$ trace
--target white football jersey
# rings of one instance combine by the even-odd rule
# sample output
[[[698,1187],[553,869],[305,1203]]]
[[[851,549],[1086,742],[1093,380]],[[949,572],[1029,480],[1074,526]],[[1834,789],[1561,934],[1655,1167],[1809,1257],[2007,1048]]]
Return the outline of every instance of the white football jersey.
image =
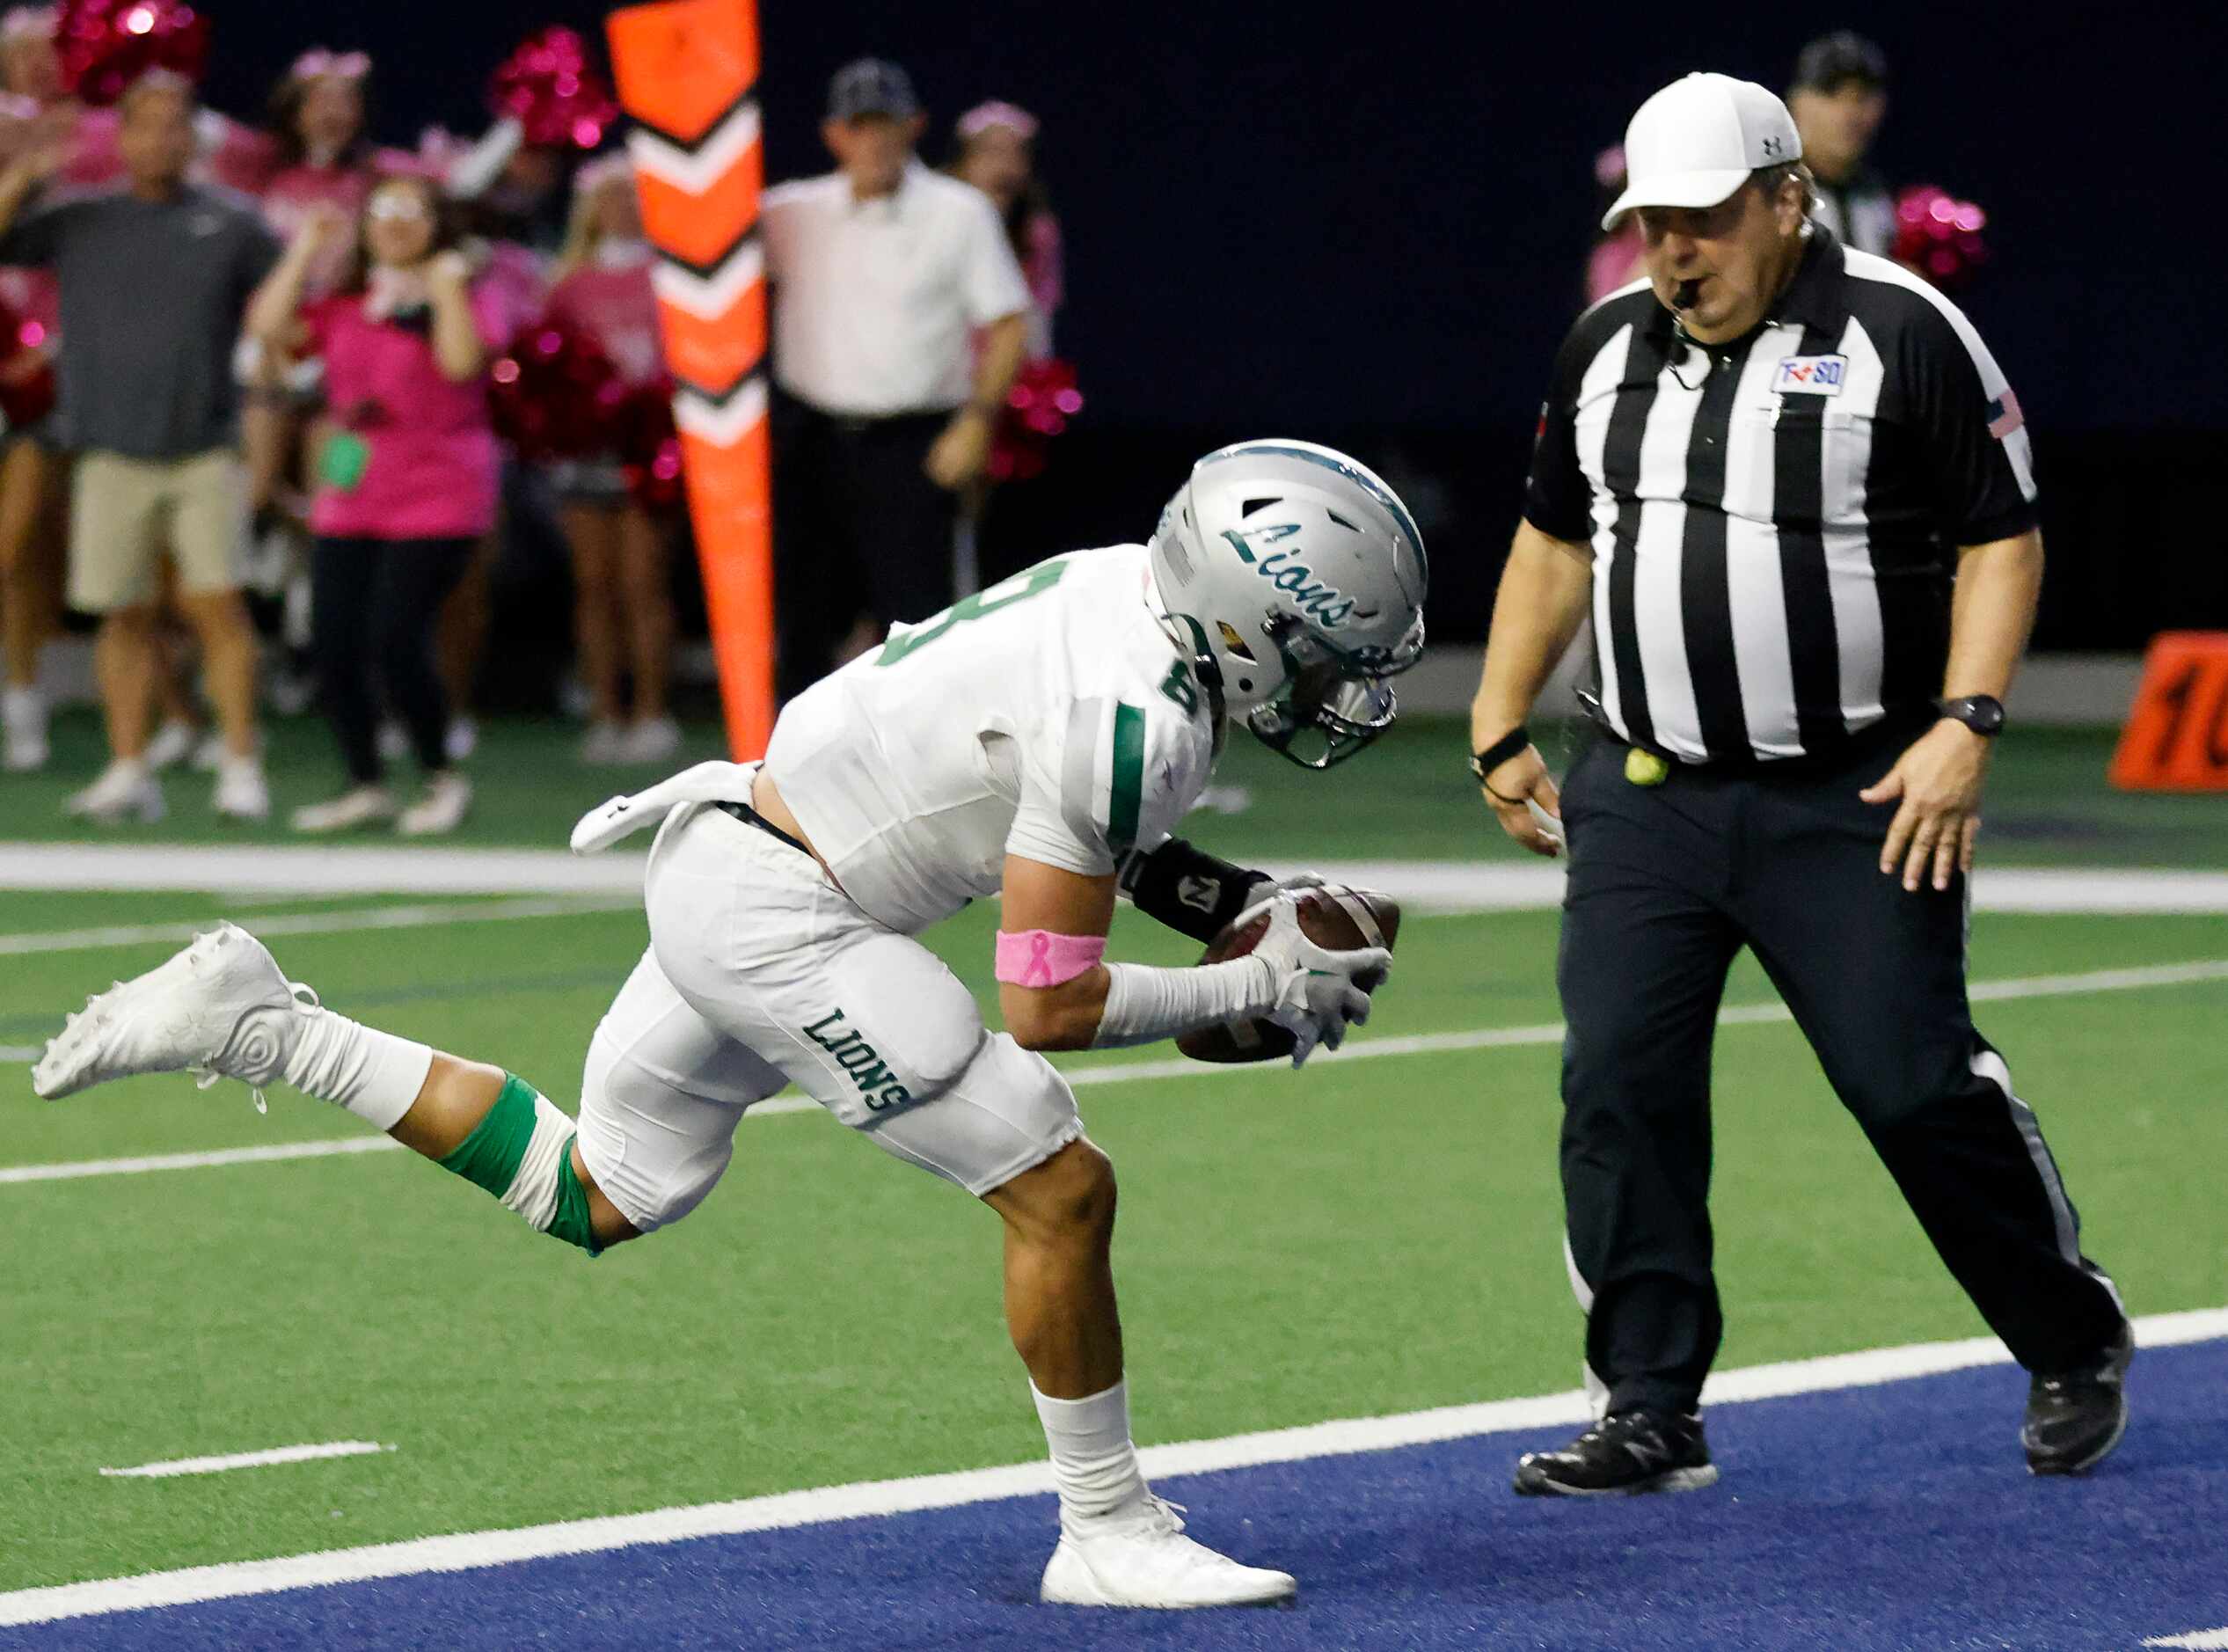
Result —
[[[1207,696],[1151,614],[1147,549],[1133,545],[1072,553],[1043,562],[917,625],[895,627],[885,643],[810,688],[783,708],[766,755],[765,771],[845,892],[873,918],[901,932],[915,933],[999,888],[1009,853],[1086,875],[1108,874],[1131,849],[1158,846],[1194,805],[1211,776],[1216,736]]]

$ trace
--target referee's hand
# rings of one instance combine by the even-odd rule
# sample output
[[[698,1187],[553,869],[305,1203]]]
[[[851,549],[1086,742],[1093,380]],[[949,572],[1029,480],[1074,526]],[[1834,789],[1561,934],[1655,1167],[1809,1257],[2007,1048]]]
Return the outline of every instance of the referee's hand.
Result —
[[[1556,858],[1561,852],[1560,796],[1543,757],[1535,747],[1528,747],[1487,773],[1480,790],[1505,833],[1533,852],[1546,858]]]
[[[1904,750],[1888,775],[1859,794],[1868,804],[1900,803],[1883,843],[1879,870],[1894,876],[1900,864],[1903,888],[1917,892],[1932,866],[1932,888],[1947,891],[1954,872],[1971,872],[1981,821],[1977,810],[1993,742],[1947,718]]]

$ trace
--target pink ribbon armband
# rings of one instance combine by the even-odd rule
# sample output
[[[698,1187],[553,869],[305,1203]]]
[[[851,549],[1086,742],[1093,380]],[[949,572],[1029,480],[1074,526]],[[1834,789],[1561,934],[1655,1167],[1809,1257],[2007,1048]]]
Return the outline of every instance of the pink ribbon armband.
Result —
[[[1107,945],[1105,938],[1058,935],[1041,929],[1019,932],[999,932],[996,944],[996,977],[999,982],[1033,988],[1056,987],[1080,976],[1101,962]]]

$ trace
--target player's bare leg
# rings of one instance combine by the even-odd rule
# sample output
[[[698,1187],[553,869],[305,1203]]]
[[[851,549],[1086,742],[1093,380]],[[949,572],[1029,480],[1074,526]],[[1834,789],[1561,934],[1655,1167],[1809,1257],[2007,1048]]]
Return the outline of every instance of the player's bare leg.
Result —
[[[1039,1394],[1070,1401],[1102,1393],[1122,1380],[1122,1346],[1110,1259],[1117,1192],[1111,1163],[1095,1145],[1080,1138],[984,1198],[1004,1221],[1004,1304],[1010,1334]]]
[[[196,940],[158,968],[91,999],[49,1045],[32,1074],[35,1092],[54,1100],[121,1076],[179,1071],[237,1078],[259,1089],[279,1080],[345,1108],[498,1198],[535,1227],[594,1254],[637,1232],[593,1182],[580,1156],[571,1120],[516,1076],[371,1028],[320,1007],[307,990],[289,983],[265,947],[229,923]]]
[[[435,1050],[425,1081],[409,1110],[387,1133],[403,1145],[435,1162],[446,1161],[465,1146],[501,1100],[507,1087],[520,1081],[501,1069]],[[576,1142],[566,1144],[570,1171],[585,1195],[593,1237],[599,1250],[639,1234],[596,1186],[585,1166]]]
[[[1120,1324],[1110,1261],[1117,1191],[1111,1163],[1097,1146],[1080,1137],[984,1197],[1005,1223],[1005,1311],[1012,1342],[1029,1372],[1035,1404],[1048,1442],[1061,1504],[1061,1539],[1042,1577],[1041,1597],[1052,1604],[1168,1608],[1269,1604],[1291,1597],[1297,1586],[1287,1574],[1240,1565],[1184,1537],[1178,1512],[1147,1487],[1131,1440]]]

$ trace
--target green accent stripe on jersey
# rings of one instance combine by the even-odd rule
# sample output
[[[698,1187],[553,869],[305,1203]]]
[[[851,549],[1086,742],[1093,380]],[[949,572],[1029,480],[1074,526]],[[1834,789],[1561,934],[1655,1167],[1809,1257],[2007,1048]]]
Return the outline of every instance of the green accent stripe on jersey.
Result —
[[[532,1138],[537,1121],[537,1091],[515,1076],[508,1075],[496,1101],[464,1141],[438,1162],[443,1168],[464,1177],[499,1199],[509,1191]]]
[[[1142,709],[1117,701],[1114,716],[1112,764],[1108,818],[1108,831],[1112,851],[1119,857],[1135,847],[1138,831],[1143,773],[1145,718]]]

